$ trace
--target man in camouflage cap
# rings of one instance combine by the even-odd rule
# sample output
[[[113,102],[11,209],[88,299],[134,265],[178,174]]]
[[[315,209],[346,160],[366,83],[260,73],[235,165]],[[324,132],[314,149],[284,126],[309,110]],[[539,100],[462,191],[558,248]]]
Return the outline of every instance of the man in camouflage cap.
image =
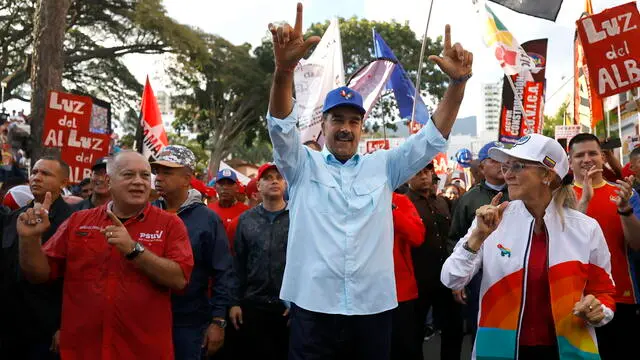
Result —
[[[176,359],[191,359],[200,358],[203,351],[212,356],[223,344],[226,324],[225,317],[227,308],[230,304],[230,287],[232,283],[231,265],[232,261],[224,228],[219,216],[203,204],[200,193],[190,187],[196,161],[194,154],[188,148],[177,145],[171,145],[164,148],[152,164],[152,169],[155,175],[155,188],[161,197],[154,205],[176,214],[184,223],[187,229],[194,254],[194,266],[190,281],[183,295],[172,295],[173,322],[173,336]],[[209,302],[208,285],[211,279],[213,283],[213,297]]]

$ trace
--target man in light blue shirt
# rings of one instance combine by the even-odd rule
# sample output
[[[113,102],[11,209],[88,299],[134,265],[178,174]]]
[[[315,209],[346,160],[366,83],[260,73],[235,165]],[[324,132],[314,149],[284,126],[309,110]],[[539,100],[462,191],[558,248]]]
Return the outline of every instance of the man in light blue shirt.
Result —
[[[322,128],[326,143],[322,151],[314,151],[302,145],[296,128],[297,112],[292,99],[293,71],[298,62],[320,37],[312,37],[304,41],[302,34],[302,5],[298,4],[296,22],[293,28],[287,24],[279,26],[268,25],[273,37],[276,68],[271,93],[268,126],[274,150],[274,160],[289,184],[291,221],[281,299],[292,303],[291,334],[289,359],[334,359],[346,355],[350,358],[371,359],[389,359],[392,308],[397,307],[393,259],[392,192],[426,165],[437,153],[446,150],[448,136],[462,100],[466,81],[470,78],[473,55],[458,44],[451,46],[449,26],[446,30],[443,57],[430,57],[452,80],[431,122],[397,149],[362,156],[357,153],[365,112],[360,94],[345,87],[334,90],[327,95],[323,110]]]

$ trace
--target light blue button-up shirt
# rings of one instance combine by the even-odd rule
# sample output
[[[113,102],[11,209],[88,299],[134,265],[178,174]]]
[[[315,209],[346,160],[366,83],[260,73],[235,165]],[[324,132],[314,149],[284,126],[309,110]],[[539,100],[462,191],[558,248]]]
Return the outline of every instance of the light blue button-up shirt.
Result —
[[[393,256],[392,192],[424,167],[437,153],[446,150],[447,142],[431,121],[397,149],[380,151],[362,156],[356,154],[343,165],[325,148],[320,152],[311,150],[301,144],[297,127],[297,106],[286,119],[278,119],[267,114],[268,128],[273,146],[274,161],[289,184],[290,225],[284,277],[280,297],[310,311],[330,314],[357,315],[375,314],[395,308],[397,304]]]

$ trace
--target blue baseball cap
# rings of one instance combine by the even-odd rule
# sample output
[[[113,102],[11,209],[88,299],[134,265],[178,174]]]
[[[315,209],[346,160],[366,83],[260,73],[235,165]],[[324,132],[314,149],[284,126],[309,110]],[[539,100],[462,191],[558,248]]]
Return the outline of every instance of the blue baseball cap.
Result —
[[[358,92],[347,87],[343,86],[335,89],[329,92],[326,97],[322,111],[323,113],[327,112],[336,107],[341,106],[349,106],[357,109],[363,116],[366,112],[363,106],[363,101],[362,97]]]
[[[496,141],[492,141],[484,145],[480,150],[478,154],[478,159],[480,162],[488,158],[489,158],[489,150],[492,148],[504,148],[504,145],[500,142]]]
[[[236,173],[232,170],[228,169],[222,169],[217,173],[216,182],[216,183],[223,179],[228,179],[234,182],[237,182],[237,177]]]

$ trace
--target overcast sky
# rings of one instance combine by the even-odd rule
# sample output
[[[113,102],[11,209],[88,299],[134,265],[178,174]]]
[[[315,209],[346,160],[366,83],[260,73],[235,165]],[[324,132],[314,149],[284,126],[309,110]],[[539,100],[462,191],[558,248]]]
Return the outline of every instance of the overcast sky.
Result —
[[[217,34],[237,44],[248,42],[256,46],[267,33],[268,22],[287,20],[292,23],[295,17],[295,0],[246,0],[224,1],[198,0],[163,0],[169,15],[182,23],[196,26],[208,32]],[[573,54],[572,47],[576,20],[584,9],[584,0],[565,0],[556,22],[531,17],[514,12],[494,3],[489,3],[495,13],[520,43],[537,38],[549,38],[547,62],[547,95],[545,113],[552,114],[572,90],[572,81],[561,87],[573,75]],[[427,36],[436,37],[443,33],[446,22],[452,25],[452,38],[474,53],[474,77],[469,81],[460,116],[480,115],[482,111],[480,89],[480,84],[499,80],[503,73],[490,50],[485,47],[481,39],[479,26],[470,0],[435,0]],[[385,21],[395,20],[401,22],[407,21],[419,38],[423,34],[427,20],[430,0],[305,0],[304,28],[315,22],[322,22],[334,16],[350,17],[354,15],[372,20]],[[162,72],[161,56],[127,56],[126,63],[141,83],[148,73],[152,79],[160,79]],[[593,0],[595,12],[628,2],[627,0]],[[161,83],[154,83],[154,87],[162,87]]]

